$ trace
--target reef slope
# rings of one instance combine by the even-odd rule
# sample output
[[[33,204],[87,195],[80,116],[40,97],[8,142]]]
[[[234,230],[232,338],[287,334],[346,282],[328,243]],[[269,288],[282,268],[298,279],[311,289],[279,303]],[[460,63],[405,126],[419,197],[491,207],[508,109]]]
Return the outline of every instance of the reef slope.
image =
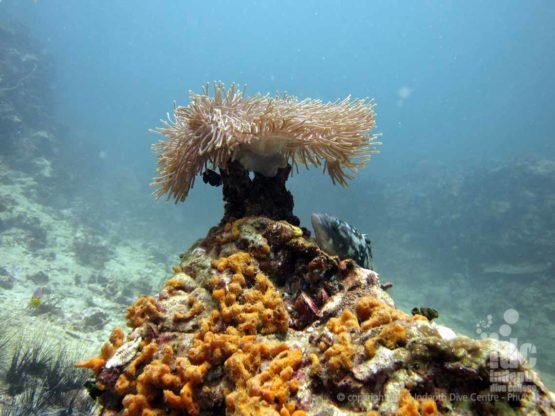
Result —
[[[371,415],[456,415],[513,414],[546,415],[555,413],[554,398],[512,344],[489,339],[475,340],[461,336],[418,315],[412,316],[396,309],[390,296],[381,288],[378,275],[347,260],[342,261],[323,252],[309,239],[306,231],[283,221],[275,221],[262,217],[249,217],[211,229],[207,237],[182,256],[174,274],[157,296],[141,296],[127,311],[128,335],[116,327],[99,356],[78,364],[95,372],[88,390],[100,403],[105,414],[143,415],[182,414],[276,415],[283,416],[358,414]]]

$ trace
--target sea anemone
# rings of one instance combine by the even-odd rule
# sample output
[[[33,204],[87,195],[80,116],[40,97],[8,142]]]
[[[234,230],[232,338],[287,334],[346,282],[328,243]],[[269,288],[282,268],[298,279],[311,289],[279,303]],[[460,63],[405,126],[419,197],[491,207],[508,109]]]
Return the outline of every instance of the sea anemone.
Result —
[[[225,171],[231,162],[238,161],[244,169],[255,172],[266,177],[274,177],[281,168],[298,164],[320,166],[330,175],[332,182],[346,186],[351,174],[367,163],[371,154],[376,153],[376,136],[368,133],[376,126],[373,101],[347,98],[333,103],[326,103],[313,99],[300,100],[291,96],[278,94],[275,98],[260,94],[247,98],[235,83],[228,88],[216,81],[213,85],[213,96],[209,95],[210,84],[205,85],[203,94],[190,93],[190,105],[176,107],[173,121],[169,118],[157,131],[168,138],[154,145],[158,155],[158,176],[154,181],[158,198],[166,193],[177,202],[185,199],[193,185],[196,176],[209,168]]]

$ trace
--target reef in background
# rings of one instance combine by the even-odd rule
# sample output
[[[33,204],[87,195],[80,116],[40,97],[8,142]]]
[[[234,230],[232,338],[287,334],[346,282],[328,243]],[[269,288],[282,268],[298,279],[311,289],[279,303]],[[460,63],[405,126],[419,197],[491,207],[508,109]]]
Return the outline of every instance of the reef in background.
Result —
[[[0,129],[2,136],[0,143],[0,154],[5,155],[11,166],[30,168],[34,166],[35,173],[50,167],[46,166],[56,153],[58,144],[52,131],[56,124],[53,119],[53,95],[52,91],[53,75],[53,64],[45,48],[31,36],[24,26],[12,23],[9,26],[0,21]]]
[[[555,413],[554,396],[545,387],[512,344],[491,339],[475,340],[463,337],[418,315],[410,316],[395,308],[392,299],[382,290],[377,273],[359,267],[350,260],[341,261],[324,253],[295,225],[262,217],[248,217],[212,229],[203,241],[183,256],[182,262],[157,296],[142,296],[128,309],[127,318],[131,331],[127,336],[117,327],[99,355],[78,365],[93,370],[95,377],[89,386],[91,395],[99,400],[106,414],[145,415],[158,414],[225,414],[306,415],[310,414],[421,415],[518,414],[539,415]]]

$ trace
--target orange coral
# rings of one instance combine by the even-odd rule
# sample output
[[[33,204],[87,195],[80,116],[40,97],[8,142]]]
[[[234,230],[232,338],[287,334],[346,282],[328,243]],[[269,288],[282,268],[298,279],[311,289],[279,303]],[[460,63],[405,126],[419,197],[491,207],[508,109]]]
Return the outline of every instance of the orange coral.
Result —
[[[214,333],[209,331],[204,333],[199,333],[195,339],[192,347],[188,350],[187,355],[188,359],[194,364],[199,365],[204,362],[208,362],[214,365],[219,365],[232,354],[237,350],[240,337],[239,335],[223,334]]]
[[[285,344],[268,344],[256,342],[257,334],[269,334],[287,331],[289,318],[284,302],[271,281],[261,272],[255,259],[248,252],[240,252],[211,262],[215,275],[209,280],[214,298],[220,307],[199,322],[199,328],[187,350],[178,356],[170,344],[159,344],[157,338],[151,339],[147,337],[141,341],[139,351],[123,370],[113,385],[114,392],[122,398],[123,414],[127,416],[164,414],[168,411],[196,415],[201,411],[198,396],[208,370],[218,366],[224,366],[227,377],[234,387],[234,393],[224,391],[219,394],[227,395],[226,402],[232,405],[232,413],[241,414],[251,407],[259,409],[261,413],[271,410],[286,416],[303,416],[303,411],[297,409],[293,399],[300,385],[294,375],[302,360],[302,353],[299,349],[292,350]],[[163,321],[167,324],[165,310],[153,296],[140,296],[128,310],[127,317],[129,326],[135,329],[148,323],[150,327]],[[103,347],[100,356],[81,364],[98,374],[117,348],[123,344],[124,332],[118,328],[112,334],[110,342]],[[174,276],[168,280],[164,288],[167,296],[180,296],[190,291],[190,283],[180,268],[176,268]],[[187,310],[173,311],[172,322],[186,321],[203,312],[205,307],[193,296],[187,295]],[[229,227],[232,234],[240,226],[237,222]],[[211,387],[203,386],[203,391]]]
[[[150,409],[150,405],[144,396],[140,395],[129,394],[124,397],[122,403],[125,409],[124,414],[126,416],[142,416],[145,412],[145,410]]]
[[[266,256],[271,252],[271,247],[266,243],[261,244],[261,245],[253,247],[252,250],[254,257],[259,258]]]
[[[139,353],[128,365],[123,372],[118,378],[114,387],[117,394],[124,396],[136,393],[137,386],[136,377],[138,372],[145,366],[152,361],[154,355],[158,350],[157,343],[153,342],[148,344],[141,349]],[[138,400],[142,400],[142,398]]]
[[[100,355],[87,360],[76,363],[74,367],[81,368],[87,368],[91,370],[97,375],[110,357],[111,358],[117,348],[119,348],[123,343],[124,337],[124,333],[122,329],[118,327],[115,327],[112,332],[108,343],[105,343],[101,349]]]
[[[374,356],[378,345],[382,345],[390,349],[394,349],[405,344],[407,339],[405,328],[397,323],[393,323],[385,326],[382,330],[379,335],[366,341],[364,345],[366,354],[370,359]]]
[[[374,297],[363,297],[358,302],[356,308],[356,313],[361,324],[362,331],[386,324],[397,320],[409,318],[408,315],[381,301]]]
[[[257,333],[271,333],[288,330],[288,316],[283,301],[268,278],[258,271],[256,263],[248,253],[240,252],[230,256],[213,261],[212,265],[217,274],[210,280],[213,290],[213,297],[219,304],[219,311],[214,311],[200,323],[200,328],[185,356],[175,358],[171,347],[165,346],[161,353],[163,358],[152,359],[157,350],[156,344],[146,345],[140,356],[133,360],[115,384],[117,393],[125,396],[124,405],[126,412],[145,411],[159,408],[160,401],[173,410],[195,415],[200,411],[196,396],[206,374],[211,367],[225,364],[226,374],[239,391],[228,400],[238,404],[237,411],[248,403],[263,409],[271,407],[276,410],[285,409],[290,396],[298,389],[298,384],[293,378],[293,373],[300,363],[302,356],[300,350],[288,351],[285,344],[273,346],[255,342]],[[153,298],[141,297],[130,310],[128,316],[130,325],[139,325],[148,320],[159,319],[160,313]],[[188,313],[174,313],[173,321],[187,319],[203,311],[202,306],[194,297],[190,297]],[[184,284],[174,276],[165,286],[170,294],[184,289]],[[260,371],[263,360],[271,360],[265,371]],[[222,321],[228,326],[218,329]],[[293,404],[290,413],[296,412]]]
[[[212,267],[216,269],[219,272],[223,272],[226,268],[228,266],[228,262],[227,258],[223,257],[215,261],[214,259],[212,262]]]
[[[128,378],[125,374],[121,374],[118,378],[114,387],[115,392],[120,396],[124,396],[133,392],[135,387],[135,383],[133,379]]]
[[[164,287],[170,295],[174,295],[177,291],[189,292],[190,290],[187,283],[185,279],[186,275],[182,271],[181,266],[174,266],[174,271],[177,269],[176,273],[165,283]]]
[[[377,349],[377,344],[375,340],[376,339],[368,339],[364,344],[364,348],[366,355],[368,358],[372,358],[375,356]]]
[[[272,406],[277,410],[284,407],[287,398],[298,388],[298,384],[291,381],[294,368],[299,367],[302,354],[299,349],[289,353],[285,344],[274,346],[254,342],[256,333],[271,333],[288,330],[288,316],[283,301],[268,278],[263,274],[257,272],[257,267],[251,256],[245,252],[239,252],[230,256],[213,261],[212,266],[221,276],[217,274],[210,280],[213,290],[213,297],[219,304],[220,311],[215,311],[201,323],[201,327],[187,353],[187,358],[178,358],[177,368],[182,380],[188,381],[178,395],[173,392],[164,392],[166,403],[183,404],[188,412],[194,414],[198,411],[194,402],[195,391],[209,368],[225,363],[226,375],[235,385],[236,391],[227,396],[226,403],[233,408],[236,413],[240,414],[246,405],[262,410]],[[214,329],[221,319],[228,325],[222,333]],[[262,361],[272,358],[268,368],[260,373]],[[231,273],[231,279],[223,278],[226,272]],[[234,224],[232,230],[238,225]]]
[[[339,317],[331,318],[326,325],[328,329],[337,336],[333,344],[329,346],[324,343],[321,344],[321,348],[325,350],[323,353],[323,363],[328,371],[331,378],[336,381],[341,379],[349,372],[353,365],[353,357],[355,353],[355,346],[353,345],[350,333],[360,329],[357,318],[350,310],[345,310]]]
[[[145,321],[158,322],[164,318],[164,315],[160,309],[154,297],[141,295],[132,306],[129,307],[127,311],[127,323],[129,327],[136,328],[142,325]]]
[[[416,314],[412,316],[412,320],[415,321],[420,321],[429,322],[429,320],[428,318],[424,316],[419,314]]]
[[[414,398],[411,394],[407,389],[403,389],[400,396],[398,409],[395,415],[398,416],[438,416],[437,406],[434,400],[430,399],[426,399],[421,402]]]
[[[117,380],[115,389],[118,394],[125,395],[123,402],[125,415],[142,414],[146,412],[157,414],[162,411],[160,405],[161,400],[169,407],[176,410],[183,410],[192,415],[198,414],[198,407],[193,398],[192,388],[200,383],[209,367],[208,362],[201,366],[184,366],[182,361],[187,359],[180,356],[174,361],[174,352],[171,346],[165,345],[161,352],[161,358],[152,360],[156,344],[149,344],[138,358],[125,371]],[[143,363],[144,368],[135,381],[131,381],[137,372],[137,367]]]
[[[436,404],[434,400],[430,399],[426,399],[421,403],[420,407],[422,416],[434,416],[438,415],[437,405]]]
[[[258,333],[267,334],[278,332],[286,332],[288,328],[289,317],[283,300],[269,279],[263,273],[256,273],[256,266],[251,256],[245,252],[239,252],[226,258],[222,258],[213,262],[213,266],[218,272],[222,273],[228,270],[232,273],[231,282],[227,284],[225,288],[220,286],[226,283],[220,279],[212,279],[210,283],[214,286],[213,297],[220,303],[221,316],[226,323],[236,326],[240,333],[247,334],[254,334]]]
[[[123,343],[125,335],[123,329],[119,327],[115,327],[112,331],[112,332],[109,339],[110,343],[114,346],[115,349],[119,348]]]
[[[264,344],[258,343],[244,345],[245,350],[233,355],[226,363],[225,367],[229,378],[233,380],[237,389],[226,397],[226,403],[228,410],[234,414],[252,414],[254,410],[273,409],[285,415],[297,414],[301,416],[303,411],[295,411],[295,404],[289,401],[292,394],[295,394],[299,385],[293,377],[295,370],[300,366],[302,359],[302,352],[298,349],[292,350],[285,344],[279,344],[274,347],[270,347]],[[263,358],[273,357],[265,370],[258,372]]]
[[[351,334],[402,319],[408,316],[373,297],[363,297],[356,306],[356,316],[351,310],[344,310],[340,316],[328,320],[327,327],[332,333],[336,335],[332,345],[320,342],[320,347],[323,352],[322,366],[332,380],[338,381],[347,375],[352,369],[354,356],[356,352],[356,347],[352,342]],[[377,345],[383,345],[388,348],[393,349],[406,343],[406,331],[404,327],[395,323],[384,327],[378,336],[367,340],[364,345],[365,354],[370,358],[375,355]],[[318,364],[313,361],[312,370],[318,373]]]
[[[75,364],[75,367],[80,368],[87,368],[91,370],[96,374],[98,374],[106,362],[106,359],[101,356],[103,355],[100,356],[91,358],[87,360],[79,362]]]
[[[155,341],[153,341],[142,348],[138,356],[135,357],[125,369],[125,374],[131,377],[135,377],[139,368],[145,365],[151,361],[154,355],[158,351],[158,347]]]
[[[176,311],[173,316],[173,322],[182,322],[187,321],[200,314],[204,311],[204,307],[193,295],[188,298],[189,307],[189,311],[185,312]]]
[[[240,227],[246,220],[246,218],[241,218],[236,220],[231,223],[226,223],[224,226],[224,233],[216,237],[217,242],[220,244],[223,244],[240,239],[241,231]]]
[[[403,389],[400,396],[399,403],[398,411],[394,414],[397,416],[420,416],[419,409],[419,403],[410,393],[407,389]]]
[[[351,341],[351,337],[349,333],[343,332],[339,334],[335,343],[324,351],[324,363],[330,374],[330,376],[333,380],[338,381],[344,377],[352,368],[353,364],[353,357],[355,352],[355,348]]]
[[[332,318],[328,321],[327,326],[333,333],[338,334],[345,331],[354,330],[359,330],[360,328],[357,318],[350,310],[345,310],[342,315],[336,318]]]
[[[404,327],[398,324],[394,323],[385,326],[382,330],[379,336],[381,343],[389,349],[393,349],[397,347],[406,343],[406,331]]]

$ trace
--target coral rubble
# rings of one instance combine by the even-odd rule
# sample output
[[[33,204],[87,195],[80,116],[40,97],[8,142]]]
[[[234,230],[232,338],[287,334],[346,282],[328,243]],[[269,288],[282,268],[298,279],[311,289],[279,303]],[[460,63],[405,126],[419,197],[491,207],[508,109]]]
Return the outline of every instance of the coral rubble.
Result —
[[[117,328],[98,356],[78,365],[93,370],[95,378],[90,390],[107,414],[140,415],[185,414],[272,415],[349,414],[388,415],[555,414],[555,399],[511,344],[489,339],[477,340],[457,336],[421,315],[410,315],[396,309],[390,296],[382,290],[377,273],[359,267],[350,260],[341,261],[320,250],[301,229],[284,221],[276,221],[263,217],[247,217],[211,229],[206,238],[184,255],[174,274],[156,296],[142,296],[128,310],[129,335]]]

